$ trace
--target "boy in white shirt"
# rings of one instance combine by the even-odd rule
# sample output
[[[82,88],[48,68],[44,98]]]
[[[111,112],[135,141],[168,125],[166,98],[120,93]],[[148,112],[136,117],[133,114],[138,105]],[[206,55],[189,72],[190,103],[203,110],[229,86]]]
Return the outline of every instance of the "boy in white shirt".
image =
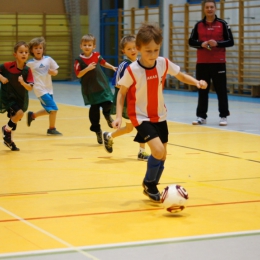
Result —
[[[34,92],[36,96],[40,101],[44,109],[40,110],[36,112],[29,111],[27,114],[27,125],[30,126],[32,121],[41,116],[49,115],[49,128],[47,131],[47,135],[62,135],[58,130],[57,132],[55,125],[58,108],[53,98],[53,93],[52,76],[57,76],[59,65],[50,57],[44,55],[46,43],[44,37],[39,37],[31,40],[29,44],[29,49],[30,53],[34,58],[27,61],[27,66],[31,68],[33,74],[34,80]]]

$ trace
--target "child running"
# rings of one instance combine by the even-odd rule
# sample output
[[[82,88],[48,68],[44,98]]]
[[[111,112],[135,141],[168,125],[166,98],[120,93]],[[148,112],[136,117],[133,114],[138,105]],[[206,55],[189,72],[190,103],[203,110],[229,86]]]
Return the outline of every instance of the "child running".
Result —
[[[128,36],[124,36],[120,42],[120,48],[123,54],[125,54],[126,58],[118,67],[118,70],[116,71],[112,82],[115,87],[115,91],[113,104],[111,114],[116,114],[116,104],[118,91],[120,86],[117,85],[117,83],[123,75],[127,67],[134,61],[136,61],[138,52],[137,53],[135,42],[135,36],[131,35],[126,35]],[[114,138],[131,132],[134,128],[132,123],[127,121],[125,127],[120,128],[113,132],[104,132],[103,134],[104,144],[105,148],[108,153],[113,153],[113,140]],[[145,142],[141,143],[140,144],[139,152],[136,159],[140,160],[147,161],[149,156],[145,151]],[[129,119],[127,112],[127,103],[125,99],[123,111],[123,115],[122,115],[125,119]]]
[[[140,59],[130,64],[127,68],[123,76],[118,83],[120,90],[118,94],[116,119],[113,123],[114,127],[120,128],[122,123],[122,116],[125,98],[127,93],[128,114],[132,123],[137,130],[137,134],[136,139],[146,140],[151,150],[151,154],[148,159],[147,168],[142,185],[143,187],[143,193],[155,202],[160,202],[160,193],[157,186],[163,171],[166,157],[166,151],[168,139],[168,128],[166,119],[167,111],[164,101],[163,90],[166,75],[169,74],[176,77],[179,81],[205,89],[208,84],[202,80],[199,81],[188,75],[180,72],[180,67],[164,57],[159,57],[160,48],[162,43],[162,32],[157,26],[148,24],[143,24],[139,30],[136,37],[136,45],[137,49],[140,53]]]
[[[103,143],[102,136],[102,132],[100,124],[100,107],[102,107],[103,114],[107,122],[109,127],[112,128],[112,124],[113,120],[110,114],[113,99],[113,95],[108,82],[107,78],[102,70],[101,66],[108,68],[114,71],[116,71],[117,68],[106,62],[98,52],[93,52],[96,47],[96,41],[95,37],[91,34],[87,34],[82,37],[80,45],[80,49],[84,52],[75,59],[74,68],[76,76],[80,79],[82,94],[84,101],[85,105],[90,105],[89,114],[89,118],[91,123],[90,130],[96,133],[98,143],[101,144]]]
[[[0,113],[7,112],[7,115],[10,119],[7,124],[2,127],[2,131],[4,143],[7,147],[13,151],[18,151],[20,150],[12,140],[12,131],[16,130],[18,121],[20,121],[28,107],[29,98],[27,93],[33,89],[33,77],[32,73],[30,69],[26,64],[29,54],[29,48],[27,42],[21,41],[16,43],[14,47],[14,53],[15,61],[5,63],[0,66],[0,79],[1,83],[0,98]]]
[[[31,68],[34,78],[35,83],[34,86],[34,92],[37,98],[39,99],[43,109],[36,112],[29,111],[27,114],[27,124],[29,128],[32,122],[32,121],[41,116],[49,115],[49,127],[47,130],[47,135],[63,135],[58,131],[57,131],[55,126],[56,122],[56,117],[58,108],[53,98],[53,93],[52,76],[57,76],[59,65],[50,57],[44,55],[46,46],[45,39],[42,37],[32,39],[29,43],[29,48],[30,54],[34,57],[27,62],[27,66]]]

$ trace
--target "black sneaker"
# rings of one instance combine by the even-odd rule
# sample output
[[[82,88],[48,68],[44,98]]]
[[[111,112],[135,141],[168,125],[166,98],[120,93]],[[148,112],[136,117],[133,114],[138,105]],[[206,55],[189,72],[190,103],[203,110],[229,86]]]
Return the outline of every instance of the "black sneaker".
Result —
[[[105,118],[109,127],[112,128],[113,128],[112,123],[114,121],[112,117],[110,116],[106,117]]]
[[[56,130],[56,128],[52,129],[48,129],[47,131],[47,135],[62,135],[62,133],[60,133],[60,132]]]
[[[11,144],[12,143],[11,136],[11,131],[9,132],[5,130],[5,126],[3,126],[2,129],[3,138],[4,142],[9,143],[7,144]]]
[[[104,132],[103,135],[104,142],[104,146],[106,150],[108,153],[112,153],[113,151],[113,146],[112,148],[113,144],[113,140],[110,138],[109,140],[108,135],[109,132]]]
[[[99,144],[103,144],[102,135],[102,131],[98,132],[95,132],[97,137],[97,141]]]
[[[144,189],[143,192],[143,194],[149,197],[152,201],[157,203],[161,203],[160,193],[156,186],[155,182],[151,182],[143,181],[142,185]]]
[[[4,145],[5,145],[10,149],[13,151],[20,151],[20,149],[16,146],[14,142],[8,143],[4,141]]]
[[[29,111],[27,114],[27,126],[30,127],[32,121],[36,119],[32,118],[33,112]]]

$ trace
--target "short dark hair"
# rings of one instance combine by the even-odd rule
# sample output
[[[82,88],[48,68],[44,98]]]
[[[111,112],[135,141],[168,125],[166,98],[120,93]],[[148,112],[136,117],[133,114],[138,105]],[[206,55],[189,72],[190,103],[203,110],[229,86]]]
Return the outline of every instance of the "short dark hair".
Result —
[[[19,47],[23,45],[29,49],[29,48],[28,44],[24,41],[20,41],[16,43],[14,47],[14,53],[16,53]]]
[[[123,37],[120,42],[119,46],[120,50],[123,50],[124,49],[126,44],[129,42],[134,42],[136,41],[136,37],[133,35],[127,35]]]
[[[136,39],[136,46],[140,48],[142,45],[146,45],[150,43],[153,39],[156,44],[161,44],[163,39],[162,35],[162,31],[157,25],[149,24],[143,24],[140,28],[137,34]]]
[[[95,39],[94,35],[90,34],[85,34],[87,35],[82,36],[81,41],[81,43],[91,41],[93,42],[93,45],[96,45],[96,37]]]
[[[202,3],[203,7],[204,7],[206,3],[210,2],[214,3],[214,4],[216,8],[216,1],[214,0],[204,0]]]

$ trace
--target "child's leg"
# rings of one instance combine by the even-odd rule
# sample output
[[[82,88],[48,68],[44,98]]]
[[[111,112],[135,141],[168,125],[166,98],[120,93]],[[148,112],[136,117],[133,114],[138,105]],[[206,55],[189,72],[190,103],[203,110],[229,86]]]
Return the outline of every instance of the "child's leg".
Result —
[[[13,111],[11,112],[10,113],[10,119],[6,125],[2,127],[2,132],[3,136],[4,144],[13,151],[19,151],[20,149],[16,147],[16,146],[12,139],[11,131],[16,129],[17,124],[19,120],[21,120],[24,114],[22,110],[20,109],[17,111],[10,109]],[[16,113],[13,115],[12,117],[12,113]]]
[[[165,161],[161,161],[158,172],[156,178],[156,182],[155,180],[156,184],[157,186],[159,183],[159,181],[161,177],[162,173],[164,169],[164,165]]]
[[[134,127],[133,127],[132,123],[126,123],[126,126],[122,128],[120,128],[115,131],[111,133],[111,137],[113,138],[129,133],[133,130]]]
[[[112,125],[113,119],[110,114],[112,105],[112,102],[108,101],[104,102],[100,104],[101,105],[103,114],[106,120],[109,127],[112,128],[114,127]]]
[[[56,118],[57,112],[58,111],[50,111],[49,118],[49,129],[55,129]]]
[[[100,119],[100,108],[99,104],[95,104],[97,105],[91,105],[89,111],[89,118],[91,123],[90,130],[97,133],[97,132],[101,132]]]
[[[133,126],[132,123],[126,123],[126,126],[122,128],[120,128],[115,131],[111,133],[109,132],[105,132],[103,133],[104,145],[105,148],[108,153],[112,153],[113,151],[113,138],[114,138],[118,136],[123,135],[132,131],[133,130]]]
[[[166,144],[162,144],[162,143],[159,137],[157,137],[147,142],[151,150],[151,154],[148,160],[147,165],[147,169],[145,177],[145,181],[154,182],[156,182],[157,176],[158,175],[161,164],[161,162],[165,160],[166,154],[166,148],[165,150]]]
[[[102,112],[104,116],[106,119],[109,118],[111,110],[112,104],[112,102],[108,101],[104,102],[99,105],[102,107]]]

